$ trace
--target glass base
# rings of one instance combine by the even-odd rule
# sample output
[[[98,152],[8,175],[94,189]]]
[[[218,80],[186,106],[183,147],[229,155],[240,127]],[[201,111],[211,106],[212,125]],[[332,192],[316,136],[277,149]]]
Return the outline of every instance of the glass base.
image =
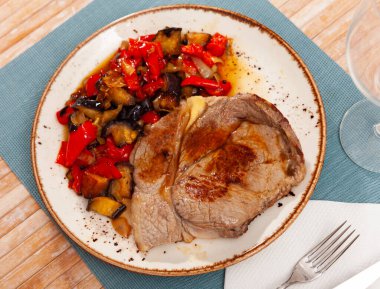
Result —
[[[380,173],[380,137],[378,132],[380,121],[380,108],[369,101],[364,100],[355,104],[345,113],[340,126],[340,140],[343,148],[352,161],[361,167],[370,171]]]

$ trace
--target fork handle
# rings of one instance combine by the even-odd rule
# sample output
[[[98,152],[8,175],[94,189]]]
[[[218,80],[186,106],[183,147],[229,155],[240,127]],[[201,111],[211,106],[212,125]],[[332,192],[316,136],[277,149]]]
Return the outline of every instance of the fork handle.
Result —
[[[288,281],[282,284],[281,286],[277,287],[277,289],[284,289],[297,282],[291,282],[289,279]]]

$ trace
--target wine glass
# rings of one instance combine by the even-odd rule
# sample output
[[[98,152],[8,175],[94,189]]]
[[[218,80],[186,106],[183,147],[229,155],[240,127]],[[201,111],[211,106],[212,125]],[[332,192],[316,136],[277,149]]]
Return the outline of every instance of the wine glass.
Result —
[[[354,17],[348,33],[346,45],[346,58],[350,74],[356,86],[368,100],[363,100],[353,105],[345,114],[340,126],[340,138],[343,149],[352,160],[361,167],[374,172],[380,172],[380,0],[363,0],[359,8]]]

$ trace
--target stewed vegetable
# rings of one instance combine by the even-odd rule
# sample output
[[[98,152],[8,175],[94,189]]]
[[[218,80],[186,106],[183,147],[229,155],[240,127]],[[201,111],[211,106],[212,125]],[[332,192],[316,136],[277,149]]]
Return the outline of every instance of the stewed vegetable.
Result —
[[[113,180],[110,185],[109,188],[109,194],[113,197],[119,202],[124,204],[127,205],[127,201],[131,198],[133,189],[133,169],[131,165],[127,163],[120,163],[116,166],[120,172],[122,176],[121,178]]]
[[[88,205],[87,210],[96,212],[107,217],[109,217],[113,219],[117,218],[126,208],[126,206],[108,197],[97,197],[89,201]]]
[[[128,222],[126,213],[121,214],[129,204],[133,191],[133,168],[128,162],[135,143],[143,132],[146,125],[153,125],[163,116],[178,107],[181,100],[196,95],[228,95],[231,89],[231,82],[221,79],[219,72],[223,70],[224,61],[232,55],[230,41],[227,37],[218,33],[213,35],[201,32],[188,32],[184,34],[181,28],[172,27],[160,30],[155,34],[143,35],[136,39],[129,39],[123,42],[118,50],[107,63],[92,73],[72,95],[63,108],[56,113],[57,121],[68,128],[68,137],[62,143],[55,162],[68,168],[67,178],[71,189],[89,200],[88,209],[113,219],[112,223],[117,232],[126,237],[130,234],[131,228]]]

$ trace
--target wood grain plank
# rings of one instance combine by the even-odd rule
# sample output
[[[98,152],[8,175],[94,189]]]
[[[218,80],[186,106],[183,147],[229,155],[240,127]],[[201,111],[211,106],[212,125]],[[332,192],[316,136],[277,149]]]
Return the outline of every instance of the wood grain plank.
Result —
[[[4,160],[0,158],[0,182],[2,178],[6,175],[10,173],[11,171],[9,167]],[[1,186],[1,182],[0,184]]]
[[[28,258],[33,255],[34,252],[39,249],[47,243],[47,242],[60,233],[54,224],[50,222],[47,223],[24,241],[7,254],[0,258],[0,264],[3,264],[0,267],[0,278],[4,277],[7,274]]]
[[[74,265],[81,260],[74,248],[70,247],[69,248],[35,274],[24,283],[19,286],[18,289],[35,289],[44,288],[68,270]]]
[[[292,20],[291,17],[300,10],[308,3],[311,1],[309,0],[290,0],[286,2],[287,3],[280,8],[282,9],[280,9],[283,14]]]
[[[349,73],[348,68],[348,67],[347,63],[346,58],[344,53],[343,55],[339,57],[337,61],[336,61],[338,65],[348,73]]]
[[[86,278],[82,279],[74,288],[75,289],[97,289],[102,288],[102,287],[101,283],[97,280],[95,276],[91,274],[89,274]]]
[[[3,0],[1,1],[0,2],[0,21],[2,22],[9,18],[12,15],[18,10],[25,5],[25,0]]]
[[[20,183],[16,175],[11,172],[9,172],[3,176],[0,180],[0,198],[1,198],[10,191],[17,187]]]
[[[2,9],[6,9],[3,7],[6,7],[4,4],[11,1],[12,0],[0,0],[0,8]]]
[[[87,266],[82,262],[78,262],[69,270],[62,274],[56,279],[47,286],[44,288],[49,289],[73,288],[76,285],[82,280],[86,278],[87,276],[91,274],[91,273]]]
[[[12,34],[16,34],[20,32],[16,28],[22,24],[22,23],[27,21],[33,18],[33,14],[40,10],[50,2],[45,0],[35,0],[23,1],[23,3],[19,0],[14,1],[16,2],[20,1],[20,3],[17,3],[19,9],[16,9],[12,12],[7,9],[13,9],[13,3],[11,7],[10,5],[13,1],[6,3],[6,9],[0,10],[0,19],[2,19],[2,24],[0,27],[0,37],[7,34],[11,33]],[[19,8],[22,7],[22,9]]]
[[[10,46],[12,46],[24,38],[47,21],[53,18],[63,10],[66,6],[70,6],[74,0],[69,0],[65,1],[52,1],[47,4],[37,11],[35,13],[28,21],[23,22],[15,28],[8,33],[4,35],[0,38],[0,53],[6,50]],[[12,33],[17,29],[18,33]],[[5,43],[4,38],[7,38],[7,41]],[[0,36],[1,36],[1,28],[0,30]],[[41,17],[43,13],[44,17]]]
[[[331,46],[327,46],[324,51],[333,59],[338,59],[343,56],[344,57],[346,49],[346,35],[344,34],[334,40],[330,45]]]
[[[39,27],[33,31],[32,31],[18,42],[8,46],[0,55],[0,68],[4,66],[34,44],[40,40],[45,36],[80,10],[93,0],[77,0],[70,5],[66,7],[60,12],[53,17],[48,19],[44,18],[44,14],[42,16],[46,21]]]
[[[54,238],[50,240],[47,244],[38,250],[31,256],[0,280],[0,288],[13,288],[17,287],[23,283],[32,276],[38,271],[49,263],[58,256],[70,246],[69,244],[62,235],[59,235]]]
[[[329,5],[335,1],[339,1],[337,0],[326,0],[322,1],[318,0],[312,0],[307,2],[304,6],[293,15],[291,17],[291,21],[298,27],[302,30],[304,25],[312,19],[316,17],[322,13]]]
[[[19,183],[15,188],[8,192],[0,198],[0,218],[16,207],[16,206],[24,201],[30,195],[29,193],[23,185]]]
[[[339,17],[336,21],[332,23],[327,27],[313,39],[314,42],[323,50],[324,50],[328,47],[336,40],[341,37],[346,37],[347,35],[347,31],[351,23],[353,15],[355,11],[356,10],[352,9],[348,11],[343,15],[344,16]]]
[[[303,26],[303,31],[308,37],[313,38],[319,34],[323,31],[338,19],[345,15],[348,11],[352,11],[354,6],[355,8],[360,1],[361,0],[354,0],[350,1],[344,0],[336,0],[328,6],[323,10],[321,12],[318,16],[313,18],[309,21]]]
[[[278,9],[286,4],[287,6],[287,3],[291,0],[274,0],[270,1],[272,5]]]
[[[0,257],[4,256],[4,255],[12,250],[20,244],[31,235],[35,234],[36,231],[47,223],[49,219],[43,211],[40,209],[28,218],[22,223],[17,226],[7,234],[3,236],[0,240],[0,247],[1,249],[0,253]]]
[[[6,234],[33,214],[38,210],[39,210],[39,207],[35,200],[30,196],[28,196],[25,200],[16,207],[6,214],[1,218],[0,219],[0,237],[4,236]]]

